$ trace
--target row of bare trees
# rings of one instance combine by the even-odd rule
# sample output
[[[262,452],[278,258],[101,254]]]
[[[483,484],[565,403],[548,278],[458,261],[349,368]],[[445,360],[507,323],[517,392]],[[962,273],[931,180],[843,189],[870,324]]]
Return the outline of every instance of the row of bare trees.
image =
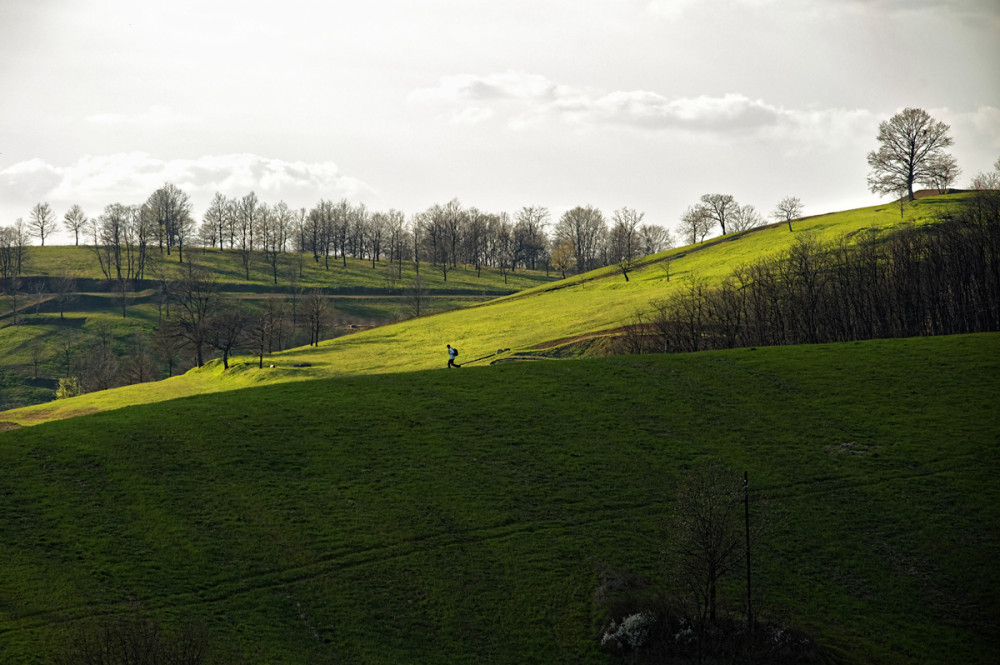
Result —
[[[740,205],[731,194],[712,193],[703,195],[698,204],[689,207],[681,217],[680,231],[685,242],[692,244],[704,241],[717,226],[722,235],[742,232],[763,225],[766,218],[751,204]],[[774,220],[786,222],[792,232],[792,221],[802,216],[803,204],[798,197],[788,196],[779,201],[770,215]]]
[[[403,262],[412,263],[419,274],[421,263],[428,263],[446,279],[449,271],[461,265],[470,266],[480,272],[484,266],[498,270],[505,276],[519,269],[551,269],[580,272],[606,265],[624,263],[626,276],[632,261],[641,256],[669,248],[673,242],[666,228],[640,223],[644,215],[626,207],[615,212],[610,227],[602,212],[592,207],[577,207],[564,214],[549,235],[550,214],[546,207],[524,206],[516,214],[484,212],[474,207],[463,207],[457,199],[443,205],[437,204],[409,218],[399,210],[369,211],[364,205],[321,200],[310,210],[291,211],[283,202],[271,207],[258,201],[252,192],[241,199],[229,199],[217,194],[205,217],[200,238],[206,245],[240,251],[248,272],[253,250],[261,252],[275,271],[279,254],[295,250],[309,255],[328,269],[332,259],[346,265],[347,258],[370,260],[373,268],[384,260],[401,274]]]
[[[372,211],[362,204],[322,200],[310,209],[292,209],[283,201],[270,205],[251,192],[239,198],[215,194],[199,226],[195,223],[188,195],[168,182],[140,205],[110,204],[97,216],[89,219],[77,204],[64,214],[64,228],[73,234],[76,245],[88,237],[103,274],[109,280],[142,280],[152,248],[169,255],[176,249],[180,263],[184,263],[184,249],[194,244],[240,253],[245,279],[249,279],[252,262],[264,259],[276,285],[283,254],[291,252],[308,255],[328,269],[338,259],[345,266],[348,258],[370,260],[373,267],[395,265],[398,279],[404,262],[410,262],[419,274],[421,263],[428,263],[446,279],[449,271],[461,265],[498,270],[506,277],[519,269],[556,269],[562,273],[583,272],[606,265],[618,265],[626,279],[635,259],[673,247],[673,239],[667,228],[643,222],[644,214],[628,207],[615,210],[610,219],[593,206],[579,206],[564,213],[554,225],[547,207],[525,206],[512,215],[505,212],[494,213],[464,206],[456,199],[409,216],[397,210]],[[45,221],[41,224],[20,224],[23,247],[33,237],[43,238],[54,230],[54,217],[48,204],[37,204],[31,216]]]
[[[224,368],[228,369],[230,356],[238,350],[250,351],[258,356],[258,364],[262,367],[264,355],[284,349],[297,341],[296,333],[301,328],[308,330],[309,344],[317,345],[333,321],[333,308],[320,289],[304,293],[296,289],[289,300],[268,298],[255,308],[250,308],[220,292],[213,274],[188,262],[184,277],[164,285],[167,306],[166,316],[158,325],[157,335],[172,340],[178,352],[189,350],[197,367],[204,364],[207,351],[213,349],[221,353]]]
[[[158,326],[153,331],[137,330],[124,339],[108,325],[99,325],[86,332],[73,326],[66,326],[47,347],[50,356],[46,362],[43,346],[39,341],[33,348],[36,378],[39,364],[51,364],[72,389],[63,389],[62,397],[125,385],[159,380],[181,370],[202,365],[211,357],[220,357],[228,370],[233,353],[246,353],[256,355],[258,367],[262,367],[266,355],[303,343],[317,344],[328,337],[335,324],[334,309],[322,291],[297,289],[286,298],[265,298],[252,307],[221,292],[212,274],[188,261],[180,279],[164,280],[160,289]]]
[[[6,282],[21,275],[24,267],[26,253],[26,249],[30,242],[30,234],[23,221],[19,220],[13,225],[0,228],[0,280]]]
[[[628,352],[679,351],[963,333],[1000,330],[1000,193],[984,190],[957,213],[930,227],[909,227],[887,233],[872,229],[831,243],[822,243],[808,236],[800,237],[787,252],[737,268],[719,287],[708,287],[705,282],[691,277],[675,295],[656,304],[652,314],[639,316],[621,340]]]

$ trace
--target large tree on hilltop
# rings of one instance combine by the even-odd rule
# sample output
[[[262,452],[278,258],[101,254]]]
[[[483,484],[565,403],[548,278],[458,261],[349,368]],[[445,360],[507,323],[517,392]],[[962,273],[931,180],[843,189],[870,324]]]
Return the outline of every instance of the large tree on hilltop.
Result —
[[[183,263],[183,247],[192,234],[194,223],[192,215],[192,205],[187,194],[171,183],[167,183],[149,196],[145,204],[145,212],[157,230],[161,253],[165,242],[168,256],[174,246],[178,249],[179,262]]]
[[[954,159],[943,150],[954,142],[948,134],[951,127],[932,118],[922,109],[908,108],[880,124],[878,133],[879,149],[868,154],[867,161],[872,170],[868,177],[869,188],[872,192],[882,195],[907,193],[910,201],[914,200],[913,183],[935,186],[943,178],[942,169],[955,169]]]
[[[79,205],[75,204],[64,214],[64,224],[67,230],[74,234],[74,244],[78,247],[80,231],[84,229],[87,221],[87,217]]]
[[[732,195],[715,193],[717,194],[706,194],[701,197],[701,201],[710,218],[720,226],[722,235],[726,235],[727,231],[726,226],[739,206]]]
[[[55,218],[49,203],[38,203],[32,208],[29,219],[29,226],[32,230],[33,234],[40,239],[40,244],[44,247],[46,236],[50,235],[55,229]]]
[[[605,219],[600,210],[591,206],[577,206],[562,215],[554,230],[554,238],[556,243],[569,242],[575,251],[575,265],[578,273],[583,273],[598,266],[600,250],[607,234],[607,227]]]

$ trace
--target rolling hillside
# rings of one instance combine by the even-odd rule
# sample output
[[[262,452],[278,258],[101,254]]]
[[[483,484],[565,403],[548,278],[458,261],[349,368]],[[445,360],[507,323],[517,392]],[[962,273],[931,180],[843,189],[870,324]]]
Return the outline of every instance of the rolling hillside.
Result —
[[[803,631],[818,644],[820,663],[992,663],[1000,643],[996,622],[1000,517],[997,390],[1000,373],[1000,335],[992,334],[660,356],[639,356],[349,376],[222,392],[60,421],[0,434],[0,562],[0,662],[43,663],[74,635],[120,613],[143,612],[172,627],[196,620],[219,650],[250,663],[612,663],[598,642],[610,616],[596,593],[606,572],[642,579],[668,597],[680,594],[664,558],[677,485],[694,463],[709,456],[750,475],[755,501],[767,497],[776,518],[753,559],[761,617]],[[739,606],[738,574],[721,592],[727,606]]]
[[[414,302],[415,267],[408,262],[401,266],[383,261],[374,268],[370,261],[349,258],[325,263],[295,252],[280,256],[279,277],[276,285],[261,253],[254,254],[248,281],[238,252],[200,249],[185,251],[186,263],[178,263],[178,253],[155,258],[124,298],[101,273],[92,247],[28,247],[25,267],[14,291],[0,278],[0,411],[54,400],[59,378],[75,375],[88,391],[163,378],[194,367],[194,354],[185,348],[166,361],[154,331],[170,322],[171,304],[168,292],[193,264],[210,277],[215,294],[221,299],[248,310],[276,312],[281,319],[280,333],[274,334],[283,349],[307,344],[310,335],[303,314],[311,295],[319,289],[327,305],[321,337],[326,340],[359,329],[405,319],[418,309],[421,314],[448,311],[555,280],[540,270],[502,274],[491,268],[459,267],[448,271],[447,278],[431,266],[423,265],[419,303]],[[109,355],[111,371],[104,371],[93,356]]]
[[[613,663],[599,639],[616,615],[606,602],[608,588],[624,589],[633,611],[688,602],[668,559],[678,486],[699,462],[710,458],[750,475],[754,508],[770,505],[770,528],[754,551],[755,607],[766,624],[811,639],[812,663],[990,663],[1000,646],[994,614],[998,598],[1000,431],[1000,333],[736,350],[682,355],[579,358],[571,362],[489,363],[493,360],[586,352],[574,340],[608,334],[693,275],[716,281],[735,265],[785,248],[803,233],[834,239],[867,227],[899,224],[899,209],[887,206],[801,220],[793,233],[779,225],[646,258],[627,282],[612,268],[577,276],[476,306],[389,325],[269,356],[263,369],[244,357],[225,372],[217,362],[165,381],[121,388],[0,414],[9,431],[0,432],[0,662],[41,664],[120,617],[150,616],[170,634],[190,625],[225,663]],[[925,198],[907,211],[918,224],[962,198]],[[720,589],[724,608],[741,607],[740,582],[728,578]],[[446,341],[460,347],[463,370],[444,372]]]
[[[511,349],[500,357],[521,356],[571,339],[613,331],[684,284],[686,276],[718,281],[738,265],[787,249],[803,233],[821,239],[835,239],[869,227],[886,228],[903,223],[926,223],[965,199],[966,194],[924,198],[908,207],[902,220],[898,206],[891,204],[798,220],[791,234],[782,223],[677,249],[642,260],[627,283],[615,269],[607,268],[539,286],[477,306],[372,329],[322,343],[318,348],[300,348],[269,356],[266,368],[258,370],[254,361],[247,359],[224,373],[216,363],[164,381],[121,388],[2,413],[0,420],[15,425],[26,425],[76,415],[190,395],[238,389],[253,385],[315,379],[341,375],[416,371],[445,366],[444,344],[451,343],[462,351],[460,362],[487,362],[497,349]]]

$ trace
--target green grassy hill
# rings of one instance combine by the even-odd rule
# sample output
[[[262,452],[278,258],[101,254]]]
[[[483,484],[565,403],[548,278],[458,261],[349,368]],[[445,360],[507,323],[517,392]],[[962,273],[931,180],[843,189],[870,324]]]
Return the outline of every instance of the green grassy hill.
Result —
[[[1000,420],[994,398],[1000,390],[1000,334],[990,334],[658,356],[615,357],[488,365],[489,360],[587,353],[575,340],[607,335],[693,277],[716,281],[740,264],[783,250],[803,234],[830,240],[867,228],[930,221],[964,199],[957,195],[923,199],[904,212],[891,205],[800,220],[791,233],[781,224],[646,258],[628,280],[609,267],[474,306],[388,325],[269,356],[263,369],[242,357],[226,372],[215,362],[172,379],[100,392],[0,414],[10,431],[0,432],[0,662],[43,663],[71,635],[117,613],[141,610],[171,628],[194,619],[221,649],[253,663],[430,663],[617,662],[598,645],[609,616],[597,590],[608,573],[648,580],[653,595],[682,596],[665,557],[678,484],[698,461],[713,458],[750,475],[756,498],[768,498],[777,519],[754,555],[758,609],[768,621],[802,630],[818,643],[821,663],[991,663],[1000,646],[996,621],[1000,519]],[[445,372],[445,342],[460,347],[463,370]],[[739,607],[738,583],[734,578],[722,588],[724,605]]]
[[[250,261],[249,280],[246,276],[240,251],[207,248],[185,249],[184,263],[194,263],[212,273],[224,290],[231,289],[247,292],[263,292],[289,290],[293,285],[308,289],[321,288],[329,292],[383,292],[387,289],[402,289],[414,272],[412,265],[404,261],[402,276],[393,281],[386,278],[388,261],[384,259],[374,265],[368,260],[335,257],[314,259],[312,255],[289,252],[278,257],[278,284],[274,283],[272,267],[260,252],[254,252]],[[431,264],[423,262],[420,271],[430,290],[473,294],[497,294],[525,289],[552,280],[541,271],[518,271],[507,274],[506,283],[497,270],[485,268],[480,272],[463,268],[448,271],[447,278]],[[24,276],[49,278],[64,275],[80,280],[99,282],[105,279],[92,249],[84,246],[28,247]],[[171,255],[161,255],[155,251],[145,274],[145,279],[152,282],[175,275],[183,267],[175,250]]]
[[[23,425],[97,411],[188,395],[238,389],[253,385],[317,379],[341,375],[416,371],[444,366],[446,342],[462,350],[461,363],[479,359],[501,349],[512,349],[502,357],[530,355],[561,344],[581,336],[600,335],[616,329],[684,285],[688,276],[717,282],[737,266],[787,249],[797,238],[807,234],[821,240],[840,238],[867,228],[889,228],[902,223],[915,224],[933,221],[941,212],[953,209],[970,195],[958,194],[925,198],[907,206],[902,218],[898,205],[891,204],[819,216],[795,222],[793,233],[782,223],[681,248],[643,259],[627,281],[614,268],[606,268],[552,283],[541,284],[485,304],[385,326],[322,343],[318,348],[302,348],[271,355],[265,368],[258,371],[255,359],[246,359],[224,373],[215,364],[163,382],[126,387],[0,414],[0,420]]]
[[[331,261],[328,268],[310,257],[291,253],[283,257],[277,286],[259,253],[254,258],[249,280],[245,280],[240,256],[237,252],[199,249],[185,251],[185,264],[179,264],[177,253],[159,258],[147,269],[146,278],[126,299],[124,314],[120,296],[102,276],[92,249],[85,247],[30,247],[17,299],[0,294],[0,411],[53,400],[59,378],[80,373],[66,367],[86,353],[86,347],[97,337],[110,338],[116,355],[123,358],[134,354],[134,347],[143,337],[148,351],[152,334],[170,309],[164,303],[162,285],[182,275],[186,265],[192,262],[211,273],[220,294],[247,307],[261,307],[266,301],[283,300],[291,310],[290,300],[297,297],[300,315],[297,329],[286,322],[285,346],[306,344],[308,337],[301,315],[302,304],[313,289],[321,289],[332,305],[331,322],[323,329],[324,338],[339,336],[355,329],[392,322],[411,316],[413,307],[410,285],[416,272],[413,265],[404,263],[401,274],[392,274],[385,260],[373,268],[371,262],[352,259]],[[464,266],[448,271],[447,281],[441,271],[426,263],[420,267],[425,290],[420,309],[423,314],[452,310],[555,280],[541,271],[519,271],[505,275],[491,269],[475,270]],[[53,289],[54,277],[73,279],[73,292],[62,305]],[[187,370],[194,364],[192,353],[183,353],[174,369]],[[167,367],[163,364],[156,378],[167,377]]]
[[[1000,585],[1000,486],[996,395],[1000,386],[1000,335],[993,334],[675,355],[624,357],[350,376],[214,393],[0,433],[0,662],[36,663],[87,620],[139,605],[166,625],[193,619],[203,622],[212,638],[251,663],[610,663],[597,644],[606,616],[594,598],[602,570],[631,571],[671,594],[664,556],[676,485],[693,463],[709,455],[749,474],[756,496],[766,495],[779,519],[754,556],[761,613],[805,631],[818,642],[825,663],[993,663],[1000,641],[995,617]],[[727,585],[722,596],[738,605],[738,592]]]

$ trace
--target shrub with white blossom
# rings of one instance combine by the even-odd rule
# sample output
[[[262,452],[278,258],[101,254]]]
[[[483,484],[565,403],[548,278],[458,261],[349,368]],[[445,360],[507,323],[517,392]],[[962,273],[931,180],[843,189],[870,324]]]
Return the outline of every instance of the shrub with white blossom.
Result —
[[[645,643],[649,636],[652,628],[656,621],[656,617],[652,614],[647,612],[641,612],[625,616],[620,624],[613,621],[604,633],[601,639],[601,646],[629,650],[639,649]]]

